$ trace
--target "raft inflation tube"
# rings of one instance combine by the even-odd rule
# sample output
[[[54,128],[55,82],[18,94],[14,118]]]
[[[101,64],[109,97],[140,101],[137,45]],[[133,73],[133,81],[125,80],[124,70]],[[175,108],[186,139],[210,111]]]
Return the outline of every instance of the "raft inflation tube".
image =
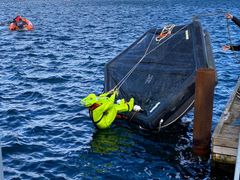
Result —
[[[10,31],[28,31],[33,30],[33,25],[28,19],[21,17],[21,20],[20,18],[19,22],[14,21],[10,23],[9,28]]]
[[[212,52],[209,35],[207,31],[203,30],[199,21],[194,21],[188,24],[179,26],[174,26],[170,34],[163,39],[155,40],[159,35],[163,29],[150,29],[124,51],[105,65],[105,90],[106,92],[117,86],[120,81],[119,92],[119,97],[128,100],[133,97],[136,104],[141,106],[143,111],[135,113],[126,114],[130,120],[130,124],[138,125],[138,127],[152,131],[158,130],[171,124],[180,118],[192,108],[194,103],[196,71],[200,68],[210,68],[215,69],[215,65]]]

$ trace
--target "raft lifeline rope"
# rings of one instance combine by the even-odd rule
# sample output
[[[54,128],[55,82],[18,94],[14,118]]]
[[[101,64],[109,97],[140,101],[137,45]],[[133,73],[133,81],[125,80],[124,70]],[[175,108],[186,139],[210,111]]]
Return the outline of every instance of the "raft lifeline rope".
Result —
[[[156,30],[144,54],[140,59],[132,68],[119,82],[113,89],[117,90],[121,89],[120,88],[130,76],[141,62],[143,61],[145,57],[153,52],[159,47],[180,32],[190,24],[188,24],[179,29],[176,33],[171,36],[170,36],[157,45],[157,46],[148,52],[148,50],[153,40],[156,33]]]

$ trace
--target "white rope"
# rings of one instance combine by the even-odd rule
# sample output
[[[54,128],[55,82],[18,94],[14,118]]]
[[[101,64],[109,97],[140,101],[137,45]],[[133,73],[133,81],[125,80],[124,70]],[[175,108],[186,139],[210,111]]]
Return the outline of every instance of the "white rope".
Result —
[[[118,90],[120,88],[125,81],[124,81],[127,76],[127,79],[131,74],[135,69],[136,68],[132,68],[125,76],[123,79],[122,77],[122,79],[114,88],[114,89],[118,86],[119,86]],[[145,56],[146,56],[147,53],[149,49],[153,39],[154,39],[154,35],[155,35],[157,31],[157,27],[152,38],[149,44],[148,45],[147,49],[146,49],[144,54],[142,58]],[[136,63],[135,67],[137,65]],[[129,76],[128,75],[129,73]],[[120,84],[122,85],[119,85]]]
[[[176,33],[171,36],[170,36],[163,41],[154,48],[148,52],[146,50],[144,54],[140,59],[132,68],[122,79],[113,89],[118,89],[116,90],[120,89],[120,88],[130,76],[137,67],[143,60],[146,56],[150,54],[154,51],[159,47],[169,40],[170,39],[172,38],[181,31],[189,25],[188,23],[187,25],[186,25],[179,29]],[[156,33],[153,36],[153,38],[151,38],[153,39],[155,35]],[[150,43],[152,42],[153,41],[151,40],[151,42]],[[149,48],[150,46],[150,45],[149,43]],[[148,51],[148,48],[147,49]]]
[[[154,38],[154,34],[155,35],[157,31],[157,27],[152,38],[144,54],[144,55],[147,54],[148,51],[152,42]]]

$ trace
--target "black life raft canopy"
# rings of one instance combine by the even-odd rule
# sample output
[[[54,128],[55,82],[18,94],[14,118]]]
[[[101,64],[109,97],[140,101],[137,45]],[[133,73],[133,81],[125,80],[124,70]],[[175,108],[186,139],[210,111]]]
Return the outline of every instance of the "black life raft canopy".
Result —
[[[209,35],[207,31],[203,31],[200,22],[194,21],[189,24],[181,26],[175,26],[172,31],[171,35],[164,38],[160,42],[156,41],[156,37],[160,34],[162,29],[151,29],[146,32],[136,41],[120,54],[105,65],[105,92],[117,86],[119,89],[119,97],[128,100],[133,96],[135,100],[135,104],[140,105],[144,111],[135,113],[128,113],[127,115],[131,121],[144,128],[151,130],[156,130],[162,127],[165,127],[183,116],[186,112],[192,108],[194,102],[195,84],[196,70],[199,68],[215,68],[210,41]]]

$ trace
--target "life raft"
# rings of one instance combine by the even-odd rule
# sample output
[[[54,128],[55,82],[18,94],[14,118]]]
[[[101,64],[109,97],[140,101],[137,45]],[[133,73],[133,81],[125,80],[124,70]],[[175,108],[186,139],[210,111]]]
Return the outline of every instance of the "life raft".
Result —
[[[146,129],[152,132],[158,131],[162,128],[166,127],[178,120],[192,108],[194,103],[195,94],[196,72],[198,68],[208,68],[215,69],[215,64],[212,52],[209,34],[202,27],[200,21],[193,21],[191,23],[179,26],[170,26],[160,29],[150,29],[136,41],[125,50],[105,65],[105,93],[116,87],[118,88],[119,92],[118,98],[129,99],[133,97],[136,104],[141,106],[144,110],[137,113],[133,112],[125,114],[130,123],[136,125],[141,129]]]
[[[9,30],[14,31],[25,30],[29,30],[27,31],[33,30],[33,25],[28,19],[21,17],[21,18],[19,22],[13,21],[14,22],[10,23],[9,28]]]

